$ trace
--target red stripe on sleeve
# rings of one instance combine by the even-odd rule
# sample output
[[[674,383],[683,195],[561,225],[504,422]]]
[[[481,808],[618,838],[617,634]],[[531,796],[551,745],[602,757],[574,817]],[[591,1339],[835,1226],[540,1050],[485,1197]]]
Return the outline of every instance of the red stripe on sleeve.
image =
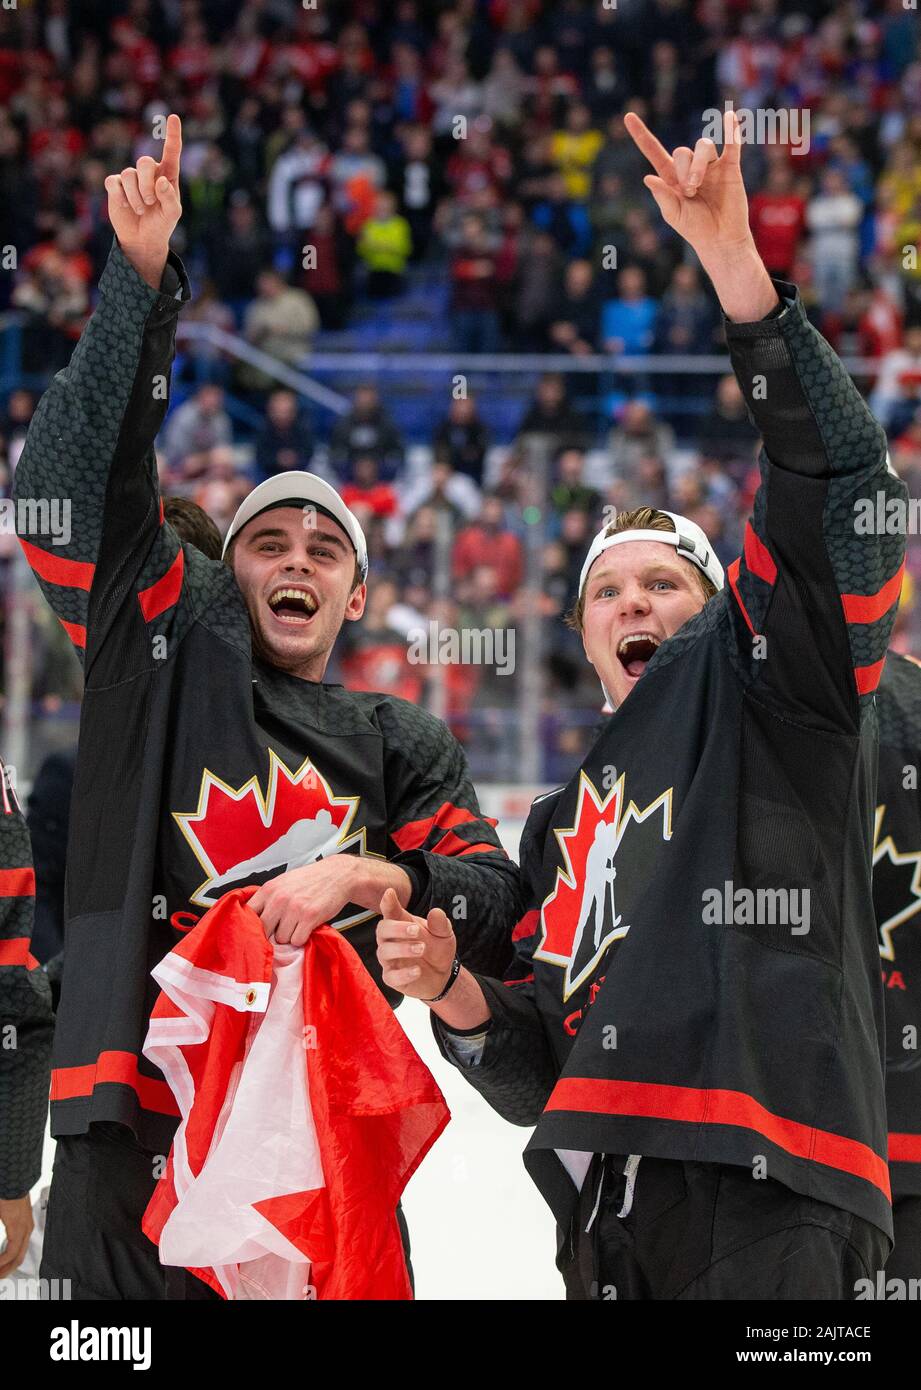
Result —
[[[448,829],[459,824],[480,820],[485,823],[495,826],[498,822],[492,818],[477,815],[473,812],[445,801],[433,816],[410,822],[391,833],[391,837],[403,852],[420,847],[434,828]],[[495,849],[496,845],[489,848]]]
[[[86,642],[86,629],[84,625],[69,622],[59,617],[62,626],[74,645],[85,650]]]
[[[431,852],[441,855],[458,856],[458,857],[475,853],[505,853],[497,845],[489,843],[471,843],[462,839],[452,832],[448,832],[433,848]]]
[[[39,577],[57,585],[78,588],[88,592],[91,588],[96,566],[90,562],[74,561],[44,550],[21,538],[20,544],[33,572]]]
[[[96,1063],[84,1066],[53,1069],[51,1075],[51,1101],[58,1101],[91,1095],[95,1086],[104,1083],[118,1083],[126,1085],[135,1091],[143,1108],[163,1114],[179,1115],[179,1109],[172,1092],[166,1082],[141,1075],[138,1069],[137,1058],[133,1053],[118,1051],[107,1051],[100,1054]]]
[[[30,954],[30,939],[26,937],[8,939],[0,940],[0,966],[24,966],[30,970],[37,968],[40,963]]]
[[[891,1198],[888,1163],[862,1142],[775,1115],[746,1093],[728,1090],[691,1088],[673,1085],[570,1077],[558,1081],[545,1110],[569,1110],[590,1113],[638,1116],[703,1125],[729,1125],[754,1131],[792,1155],[814,1161],[864,1179]]]
[[[145,621],[149,622],[174,605],[178,600],[182,584],[184,565],[184,552],[180,548],[169,568],[158,581],[138,594],[139,602]]]
[[[727,568],[726,574],[739,609],[750,631],[755,635],[755,630],[738,589],[738,577],[740,566],[740,559],[738,556]]]
[[[890,1162],[906,1162],[921,1163],[921,1134],[890,1133],[888,1137],[888,1156]]]
[[[35,878],[34,869],[30,867],[20,867],[22,868],[0,869],[0,898],[6,898],[34,896],[35,890]]]
[[[744,553],[746,565],[750,572],[772,585],[776,581],[777,567],[767,548],[757,535],[750,521],[746,523],[744,541]]]
[[[841,599],[847,621],[857,623],[871,623],[883,616],[899,599],[903,579],[904,560],[902,566],[875,594],[865,596],[850,594],[842,594]]]
[[[863,667],[855,667],[854,672],[858,693],[862,695],[874,691],[877,687],[880,681],[885,662],[885,657],[873,664]]]

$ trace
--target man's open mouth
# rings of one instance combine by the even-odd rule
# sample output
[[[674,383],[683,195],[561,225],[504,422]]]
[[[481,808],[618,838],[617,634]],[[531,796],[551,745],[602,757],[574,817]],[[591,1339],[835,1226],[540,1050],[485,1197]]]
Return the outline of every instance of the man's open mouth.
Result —
[[[627,674],[636,679],[642,676],[648,663],[660,644],[660,639],[651,633],[639,632],[626,635],[617,646],[617,655]]]
[[[276,618],[287,623],[302,624],[308,622],[317,610],[317,603],[313,595],[306,591],[290,587],[276,589],[268,599],[269,606]]]

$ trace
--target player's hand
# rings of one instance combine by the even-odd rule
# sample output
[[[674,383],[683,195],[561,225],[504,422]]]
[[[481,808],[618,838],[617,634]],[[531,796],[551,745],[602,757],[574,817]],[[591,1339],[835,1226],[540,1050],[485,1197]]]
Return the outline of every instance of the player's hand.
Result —
[[[124,254],[148,282],[156,275],[154,288],[158,288],[169,247],[169,241],[182,213],[179,190],[180,162],[182,142],[180,117],[175,114],[169,114],[161,160],[157,161],[149,156],[140,157],[136,167],[128,167],[107,177],[104,184],[107,192],[109,217]]]
[[[383,895],[380,906],[381,918],[377,928],[377,956],[382,967],[384,984],[406,995],[425,1000],[434,998],[446,985],[456,952],[456,939],[449,919],[441,909],[432,909],[425,918],[412,915],[400,903],[394,890],[389,888]]]
[[[25,1256],[34,1224],[30,1198],[27,1194],[18,1199],[0,1200],[0,1221],[6,1229],[6,1246],[0,1253],[0,1279],[10,1275],[18,1268]]]
[[[281,944],[304,945],[317,925],[332,922],[353,899],[351,895],[355,872],[356,856],[336,854],[317,862],[294,869],[267,880],[249,899],[247,905],[259,915],[267,936]]]
[[[751,242],[747,199],[741,169],[741,131],[737,114],[729,110],[723,114],[723,153],[718,154],[714,142],[706,137],[698,140],[694,149],[679,146],[670,155],[637,114],[631,112],[624,116],[625,129],[656,171],[644,178],[644,183],[653,195],[665,221],[693,247],[704,264]]]

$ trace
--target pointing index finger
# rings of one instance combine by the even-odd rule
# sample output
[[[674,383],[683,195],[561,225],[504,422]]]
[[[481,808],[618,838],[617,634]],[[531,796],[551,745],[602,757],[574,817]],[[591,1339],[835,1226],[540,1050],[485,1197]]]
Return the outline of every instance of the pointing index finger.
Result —
[[[634,111],[624,115],[624,125],[636,145],[652,164],[657,174],[670,184],[677,183],[672,158],[661,143],[648,128],[640,117]]]
[[[740,164],[741,158],[741,128],[737,114],[734,110],[729,109],[724,112],[723,131],[723,149],[720,159],[728,164]]]
[[[159,165],[158,176],[166,177],[170,182],[175,184],[178,180],[179,176],[182,145],[181,122],[180,117],[175,114],[169,114],[167,121],[166,133],[162,155]]]

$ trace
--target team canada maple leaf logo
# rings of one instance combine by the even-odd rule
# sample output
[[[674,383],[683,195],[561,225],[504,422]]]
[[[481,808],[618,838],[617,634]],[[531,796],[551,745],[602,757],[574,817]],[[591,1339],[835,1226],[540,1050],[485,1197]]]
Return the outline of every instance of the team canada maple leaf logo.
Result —
[[[896,945],[893,939],[893,931],[921,910],[921,851],[907,852],[898,850],[891,834],[882,836],[882,828],[886,810],[886,805],[879,805],[876,809],[874,834],[873,873],[875,884],[884,883],[878,895],[883,901],[898,901],[902,903],[900,909],[878,924],[880,954],[885,960],[894,961],[896,957]]]
[[[172,814],[206,875],[189,900],[206,908],[231,889],[265,881],[271,877],[357,845],[360,853],[366,853],[364,828],[349,832],[361,798],[333,795],[328,783],[307,758],[293,773],[270,748],[268,785],[264,796],[256,775],[237,788],[232,788],[205,768],[195,812]],[[375,914],[364,911],[334,923],[339,928],[352,926]]]
[[[616,856],[628,827],[648,820],[661,811],[663,841],[671,838],[672,788],[667,789],[642,810],[632,801],[626,802],[625,777],[622,773],[611,790],[603,798],[584,771],[581,771],[574,826],[555,830],[564,866],[557,869],[555,885],[541,908],[542,938],[533,957],[564,967],[563,1000],[567,1000],[591,975],[612,942],[625,936],[631,926],[619,909]]]

